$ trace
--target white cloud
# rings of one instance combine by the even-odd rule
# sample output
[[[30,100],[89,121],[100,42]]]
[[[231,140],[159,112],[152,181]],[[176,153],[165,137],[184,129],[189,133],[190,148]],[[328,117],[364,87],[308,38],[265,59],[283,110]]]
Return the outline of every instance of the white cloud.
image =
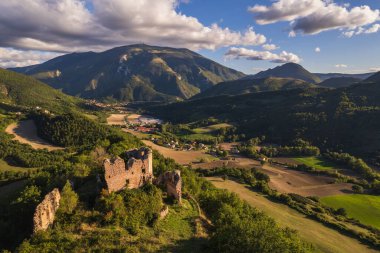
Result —
[[[318,47],[316,47],[314,51],[317,53],[321,52],[321,49]]]
[[[33,65],[38,64],[44,61],[51,59],[51,58],[59,56],[61,54],[53,53],[43,53],[35,51],[24,51],[16,50],[9,48],[0,48],[0,67],[4,68],[13,67],[19,67]]]
[[[91,10],[87,8],[84,0],[30,0],[26,1],[12,0],[0,1],[0,47],[14,47],[18,49],[27,49],[63,52],[82,51],[92,50],[97,51],[117,46],[135,43],[142,43],[179,47],[186,47],[194,50],[203,49],[209,49],[213,50],[221,47],[243,45],[248,46],[265,44],[266,40],[265,36],[257,33],[251,28],[242,33],[221,27],[215,24],[209,26],[202,24],[197,18],[181,14],[177,9],[179,0],[107,0],[85,0],[92,6]]]
[[[378,23],[374,24],[370,27],[366,29],[362,27],[359,27],[356,29],[344,32],[342,34],[346,37],[350,38],[354,36],[355,35],[365,34],[369,34],[376,33],[380,31],[380,24],[376,24]]]
[[[268,51],[270,51],[278,49],[279,47],[274,44],[265,44],[261,46],[263,47],[262,48]]]
[[[350,8],[348,4],[338,5],[332,1],[314,0],[278,0],[270,6],[256,5],[248,9],[255,14],[255,18],[258,24],[269,24],[281,21],[289,21],[291,25],[291,33],[288,35],[293,38],[296,32],[300,32],[306,34],[316,34],[325,31],[335,29],[346,29],[351,30],[372,24],[378,20],[380,16],[380,10],[373,10],[368,6],[364,5]]]
[[[373,67],[368,70],[371,72],[379,72],[380,71],[380,67]]]
[[[349,66],[345,64],[337,64],[336,63],[335,68],[346,68]]]
[[[248,60],[267,60],[276,63],[286,63],[288,62],[299,63],[301,60],[297,55],[283,51],[279,54],[277,54],[267,51],[258,51],[245,48],[242,48],[232,47],[225,53],[225,57],[229,58],[230,59],[237,59],[244,58]]]

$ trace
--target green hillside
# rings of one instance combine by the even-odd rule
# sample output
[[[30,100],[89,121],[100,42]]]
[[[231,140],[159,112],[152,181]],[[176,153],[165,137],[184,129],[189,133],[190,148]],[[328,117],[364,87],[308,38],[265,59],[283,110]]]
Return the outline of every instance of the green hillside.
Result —
[[[152,114],[175,123],[185,123],[207,119],[213,117],[232,123],[237,126],[239,132],[245,134],[246,138],[265,135],[270,142],[287,144],[300,137],[310,141],[321,148],[328,149],[343,150],[350,153],[358,154],[380,160],[380,120],[380,83],[363,83],[340,89],[332,90],[321,88],[286,90],[272,92],[256,93],[234,96],[221,96],[176,103],[164,106],[152,107],[148,109]]]
[[[15,71],[34,76],[42,80],[55,88],[61,89],[66,93],[72,95],[79,95],[86,98],[109,99],[123,101],[174,101],[180,98],[188,98],[220,82],[242,78],[244,74],[221,65],[187,49],[150,46],[142,44],[119,47],[100,53],[89,52],[85,53],[75,53],[61,56],[41,64],[29,67],[15,68]]]
[[[70,108],[73,108],[81,102],[81,100],[64,94],[62,92],[52,88],[48,85],[41,82],[31,77],[8,70],[0,69],[0,102],[30,107],[39,107],[55,111],[64,111]]]
[[[306,88],[315,87],[315,85],[306,82],[301,80],[288,78],[279,78],[272,77],[268,78],[261,79],[243,80],[244,79],[239,80],[220,83],[193,97],[195,99],[223,95],[238,95],[242,94],[259,92],[268,91],[272,91],[290,89],[300,88],[302,89]]]
[[[340,208],[344,208],[346,211],[348,216],[354,218],[358,220],[364,224],[375,227],[380,229],[380,221],[379,217],[380,211],[380,196],[367,195],[361,194],[354,194],[350,195],[342,195],[325,197],[321,199],[321,202],[326,205],[337,209]]]

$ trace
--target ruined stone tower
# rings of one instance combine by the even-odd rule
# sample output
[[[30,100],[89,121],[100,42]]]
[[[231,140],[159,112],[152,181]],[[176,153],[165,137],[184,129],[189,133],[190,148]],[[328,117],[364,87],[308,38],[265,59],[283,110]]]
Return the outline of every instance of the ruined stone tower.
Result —
[[[35,233],[39,231],[43,231],[47,229],[49,225],[53,224],[56,212],[58,209],[60,202],[60,198],[61,198],[59,190],[56,187],[55,189],[47,194],[44,198],[44,199],[36,208],[33,219],[33,232]]]
[[[166,190],[168,195],[174,197],[180,204],[182,200],[182,182],[181,175],[179,170],[174,170],[176,171],[169,171],[162,174],[156,179],[156,184],[162,185],[166,187]]]
[[[152,150],[144,146],[143,148],[127,151],[126,155],[128,159],[127,163],[119,157],[111,160],[107,158],[104,162],[104,168],[105,172],[104,176],[108,192],[118,191],[125,188],[131,189],[140,187],[147,183],[152,181],[153,175],[153,167]]]

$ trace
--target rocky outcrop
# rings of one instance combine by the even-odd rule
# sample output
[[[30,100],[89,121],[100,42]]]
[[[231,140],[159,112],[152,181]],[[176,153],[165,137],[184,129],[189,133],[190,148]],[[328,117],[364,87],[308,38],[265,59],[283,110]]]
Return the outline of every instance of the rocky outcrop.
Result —
[[[111,160],[107,158],[104,162],[104,177],[106,185],[108,192],[113,192],[121,190],[125,188],[131,189],[138,188],[144,185],[148,182],[151,182],[153,178],[152,152],[150,148],[143,147],[143,148],[131,150],[126,153],[128,159],[127,163],[119,157]]]
[[[53,224],[56,212],[58,210],[61,196],[59,191],[56,187],[55,189],[47,194],[44,198],[44,199],[36,208],[33,219],[33,232],[35,233],[39,231],[45,231],[49,226],[49,225]]]
[[[168,195],[173,197],[180,203],[181,203],[182,197],[182,182],[181,175],[179,170],[174,170],[176,171],[169,171],[162,174],[157,178],[156,183],[157,184],[165,186]]]
[[[161,210],[159,214],[159,218],[162,219],[164,219],[169,213],[169,207],[165,205]]]

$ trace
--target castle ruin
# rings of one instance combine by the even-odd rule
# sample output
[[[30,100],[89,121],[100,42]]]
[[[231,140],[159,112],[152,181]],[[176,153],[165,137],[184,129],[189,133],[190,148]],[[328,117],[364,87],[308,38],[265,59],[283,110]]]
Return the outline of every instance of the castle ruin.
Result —
[[[104,176],[106,187],[109,193],[119,191],[126,188],[131,189],[139,188],[149,182],[153,183],[153,158],[151,149],[144,146],[143,148],[131,150],[126,152],[126,156],[128,157],[128,161],[126,162],[120,157],[113,159],[106,159],[103,164],[104,166]],[[180,172],[181,171],[177,170],[172,172],[166,172],[159,176],[154,182],[155,184],[164,186],[169,196],[174,197],[181,204],[182,186],[182,182]]]
[[[174,197],[181,205],[182,187],[182,182],[181,175],[179,170],[174,170],[176,171],[168,171],[160,175],[156,180],[156,184],[162,185],[167,188],[166,189],[168,195]]]
[[[59,190],[55,188],[44,197],[44,199],[36,208],[33,219],[33,232],[35,233],[39,231],[45,231],[49,226],[49,225],[53,224],[56,212],[58,210],[60,202],[60,198],[61,198]]]
[[[119,157],[111,160],[107,158],[104,162],[104,168],[105,172],[104,176],[107,188],[109,193],[121,190],[125,188],[131,189],[138,188],[144,185],[148,182],[152,182],[153,176],[152,154],[152,150],[148,148],[144,147],[143,148],[131,150],[126,153],[128,160],[125,164],[124,160]]]

